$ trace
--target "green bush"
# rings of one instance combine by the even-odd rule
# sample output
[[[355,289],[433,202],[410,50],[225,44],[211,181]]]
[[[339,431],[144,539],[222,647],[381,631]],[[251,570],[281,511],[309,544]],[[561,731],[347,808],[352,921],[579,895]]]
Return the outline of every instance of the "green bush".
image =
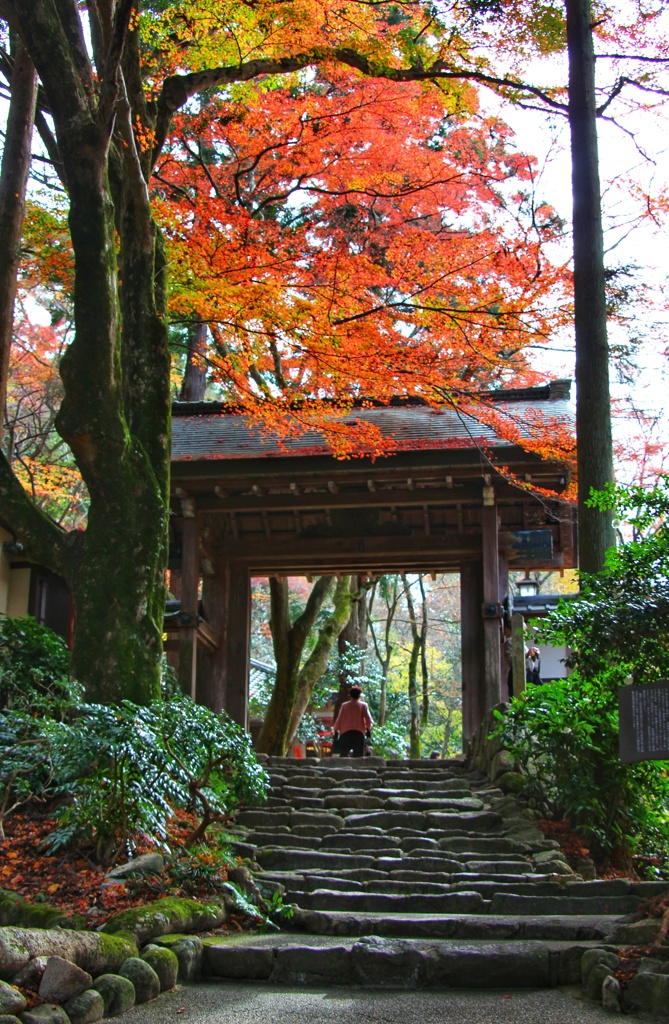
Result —
[[[137,836],[146,833],[165,844],[167,837],[167,824],[177,808],[195,812],[201,822],[186,842],[198,842],[211,822],[222,820],[241,800],[252,801],[264,798],[267,776],[255,759],[248,735],[225,715],[218,715],[179,693],[143,708],[126,701],[117,706],[82,705],[72,726],[60,778],[60,787],[71,795],[71,801],[59,810],[56,830],[49,836],[48,849],[53,852],[77,839],[94,842],[98,861],[112,865],[121,854],[132,849]]]
[[[0,621],[0,710],[21,710],[63,720],[70,708],[82,698],[82,688],[69,677],[69,653],[63,638],[53,631],[40,625],[31,617],[13,619],[2,617]]]
[[[99,861],[110,865],[144,833],[165,843],[168,821],[178,808],[194,812],[200,822],[186,842],[198,842],[212,822],[220,820],[241,801],[262,800],[266,787],[266,773],[257,763],[247,734],[226,716],[216,714],[183,695],[167,676],[164,699],[144,708],[128,702],[108,706],[83,704],[81,687],[68,676],[68,651],[61,637],[30,619],[3,620],[0,630],[0,838],[6,817],[27,803],[61,797],[56,828],[49,837],[47,847],[53,851],[79,840],[94,842]]]
[[[640,684],[669,677],[669,484],[666,477],[652,490],[613,488],[592,496],[591,504],[614,511],[628,539],[607,554],[606,566],[599,575],[582,575],[580,593],[574,600],[562,602],[542,632],[542,640],[569,648],[568,664],[573,670],[568,679],[529,689],[519,698],[515,699],[499,733],[526,775],[526,793],[544,813],[568,817],[598,856],[610,858],[617,865],[629,869],[633,854],[664,855],[669,851],[669,763],[657,761],[624,764],[619,760],[618,688],[631,679]]]

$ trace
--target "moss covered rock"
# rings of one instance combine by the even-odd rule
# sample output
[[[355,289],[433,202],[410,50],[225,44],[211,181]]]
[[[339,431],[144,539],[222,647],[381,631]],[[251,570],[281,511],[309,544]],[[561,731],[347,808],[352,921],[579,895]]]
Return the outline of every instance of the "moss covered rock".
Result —
[[[201,976],[204,953],[204,947],[202,941],[196,936],[186,936],[171,944],[171,950],[178,960],[178,980],[182,982],[189,982],[195,980]]]
[[[50,930],[5,927],[0,929],[0,978],[7,980],[13,977],[35,957],[59,956],[74,963],[94,977],[105,972],[116,971],[128,957],[137,955],[137,946],[131,936],[73,931],[59,928]]]
[[[193,933],[207,931],[224,923],[227,918],[226,906],[214,902],[205,904],[191,899],[173,897],[166,897],[149,905],[123,911],[111,918],[103,927],[103,932],[113,934],[124,932],[131,934],[140,946],[156,937],[175,932]]]
[[[135,989],[135,995],[136,1003],[141,1004],[157,998],[161,990],[160,980],[157,974],[147,961],[137,956],[126,960],[119,970],[119,975],[131,981]]]
[[[161,991],[173,989],[177,981],[179,962],[176,954],[167,948],[153,947],[148,947],[139,954],[142,960],[149,964],[159,978]]]
[[[105,974],[95,979],[94,990],[98,992],[104,1001],[104,1017],[111,1017],[119,1015],[132,1008],[135,1004],[136,999],[134,986],[130,980],[117,974]]]
[[[104,1001],[101,995],[94,989],[88,989],[64,1003],[63,1008],[69,1017],[71,1024],[95,1024],[104,1017]]]
[[[23,1012],[19,1017],[23,1024],[71,1024],[66,1012],[58,1004],[47,1003],[36,1006],[31,1010]]]
[[[24,1010],[28,1002],[19,990],[0,980],[0,1014],[5,1015],[14,1015]]]
[[[86,926],[85,918],[80,915],[69,915],[63,912],[62,908],[51,906],[45,903],[29,903],[21,896],[8,890],[0,890],[0,926],[16,926],[28,928],[50,928],[56,926],[64,927],[76,930]]]

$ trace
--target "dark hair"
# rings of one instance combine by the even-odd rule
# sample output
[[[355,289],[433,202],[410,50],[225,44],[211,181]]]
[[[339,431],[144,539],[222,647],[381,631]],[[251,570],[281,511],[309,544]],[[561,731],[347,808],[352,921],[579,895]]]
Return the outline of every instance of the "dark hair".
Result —
[[[362,694],[362,689],[357,686],[353,686],[351,689],[349,694],[351,699],[356,700],[360,698]]]

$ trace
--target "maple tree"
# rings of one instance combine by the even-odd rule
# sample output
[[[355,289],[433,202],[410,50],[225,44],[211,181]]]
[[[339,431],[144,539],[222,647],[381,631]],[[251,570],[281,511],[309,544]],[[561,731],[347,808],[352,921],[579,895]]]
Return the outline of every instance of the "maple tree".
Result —
[[[412,219],[442,216],[459,191],[436,176],[426,125],[435,123],[435,96],[416,83],[438,80],[441,109],[449,115],[439,174],[458,158],[448,147],[477,105],[473,79],[498,88],[517,88],[518,79],[490,74],[488,58],[471,49],[455,6],[438,19],[425,5],[297,3],[286,5],[192,2],[146,5],[141,15],[131,0],[89,4],[85,13],[73,0],[4,0],[0,15],[17,31],[40,76],[37,129],[69,195],[68,219],[74,257],[74,339],[60,363],[64,392],[55,427],[70,447],[91,497],[86,531],[61,531],[31,503],[5,461],[0,461],[2,511],[32,557],[65,576],[73,593],[76,619],[72,669],[96,698],[110,701],[124,695],[146,702],[157,692],[164,602],[169,455],[170,360],[167,329],[167,268],[164,241],[153,212],[171,197],[192,174],[194,194],[209,180],[208,204],[219,214],[215,253],[202,232],[193,233],[192,268],[179,282],[190,287],[190,303],[178,300],[191,318],[226,326],[218,341],[221,387],[232,384],[254,412],[285,410],[303,422],[309,411],[295,409],[294,395],[342,396],[426,389],[446,400],[472,403],[471,382],[503,380],[508,368],[531,374],[522,349],[547,327],[543,297],[559,280],[559,273],[540,259],[541,241],[556,229],[550,209],[529,203],[529,228],[517,220],[510,231],[494,219],[513,205],[513,195],[494,195],[498,172],[531,180],[530,166],[512,158],[484,121],[472,147],[462,136],[462,163],[475,167],[477,200],[457,210],[464,222],[451,236]],[[339,203],[325,194],[304,210],[309,224],[282,290],[276,286],[291,231],[276,231],[280,219],[253,209],[267,199],[242,164],[235,180],[240,191],[233,219],[216,180],[220,159],[198,158],[198,136],[215,149],[219,132],[252,142],[241,157],[254,159],[253,117],[267,129],[281,123],[281,86],[287,75],[284,109],[299,103],[307,121],[327,102],[312,81],[313,68],[340,93],[359,119],[367,109],[351,98],[375,94],[373,104],[406,105],[422,143],[420,175],[425,202],[390,174],[380,134],[371,132],[362,145],[340,136],[349,158],[340,163]],[[271,293],[255,287],[263,266],[229,266],[227,249],[246,260],[243,230],[264,233],[262,252],[278,254]],[[180,230],[198,225],[198,209],[172,205],[164,222],[177,279]],[[208,307],[214,290],[202,284],[224,274],[226,302],[250,301],[231,321]],[[421,149],[396,115],[391,145],[413,159]],[[364,162],[366,146],[376,149],[385,196]],[[350,451],[351,438],[325,420],[320,409],[315,421],[331,425],[336,451]],[[309,165],[313,179],[323,175],[324,134]],[[280,185],[290,172],[278,159],[269,161]],[[535,450],[546,451],[546,431],[538,426]],[[452,257],[466,251],[466,269]],[[363,195],[348,201],[360,183]]]

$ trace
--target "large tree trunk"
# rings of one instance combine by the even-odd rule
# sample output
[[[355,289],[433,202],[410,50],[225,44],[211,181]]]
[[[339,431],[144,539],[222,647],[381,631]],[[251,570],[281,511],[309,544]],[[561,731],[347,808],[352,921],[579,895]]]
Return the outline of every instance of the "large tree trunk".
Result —
[[[160,237],[152,218],[147,185],[148,159],[139,152],[131,127],[132,115],[119,85],[123,50],[123,22],[108,30],[107,80],[96,83],[80,33],[75,6],[65,3],[57,13],[56,6],[35,0],[12,4],[22,37],[40,75],[54,122],[70,200],[69,224],[75,260],[74,301],[75,336],[60,365],[65,394],[55,425],[71,448],[90,495],[89,521],[84,535],[57,535],[47,527],[35,543],[39,519],[27,513],[16,534],[28,544],[28,554],[64,573],[73,594],[76,615],[72,665],[90,700],[110,701],[126,698],[142,703],[159,694],[165,583],[170,440],[169,425],[170,403],[164,261]],[[4,488],[17,507],[22,500],[1,466]],[[124,5],[124,18],[130,19],[130,6]]]
[[[610,514],[586,506],[592,488],[600,489],[613,480],[613,464],[604,258],[597,138],[595,86],[595,62],[591,23],[591,0],[566,0],[569,65],[569,118],[572,162],[576,388],[578,462],[579,565],[582,571],[597,572],[603,567],[606,549],[616,542]]]
[[[182,402],[199,402],[204,400],[206,391],[207,377],[206,351],[207,347],[207,325],[199,320],[189,325],[188,330],[187,352],[185,372],[179,397]]]
[[[405,597],[408,611],[412,637],[412,644],[408,667],[408,694],[410,710],[410,758],[415,759],[421,758],[421,711],[418,693],[418,667],[424,642],[422,634],[418,627],[411,591],[407,578],[404,574],[402,578]]]
[[[13,65],[10,100],[0,176],[0,295],[0,439],[4,430],[4,413],[7,389],[21,236],[24,217],[26,188],[31,158],[31,148],[35,110],[37,79],[33,62],[20,41],[12,32],[12,45]]]
[[[362,674],[362,665],[363,653],[366,649],[366,600],[357,599],[350,604],[349,617],[338,637],[339,671],[339,687],[334,709],[334,717],[336,718],[343,703],[349,699],[349,691],[356,677]],[[350,591],[360,594],[365,591],[364,577],[349,577]]]
[[[274,688],[255,747],[259,752],[283,756],[287,748],[293,711],[297,697],[300,664],[305,645],[321,608],[334,586],[334,578],[322,576],[317,579],[302,614],[292,624],[290,616],[288,579],[270,577],[270,600],[271,604],[270,625],[277,669]]]
[[[288,748],[292,742],[317,684],[325,672],[330,654],[336,640],[349,620],[353,595],[351,591],[352,577],[344,576],[337,584],[333,598],[333,611],[319,631],[317,640],[309,657],[298,673],[297,692],[289,729]]]

